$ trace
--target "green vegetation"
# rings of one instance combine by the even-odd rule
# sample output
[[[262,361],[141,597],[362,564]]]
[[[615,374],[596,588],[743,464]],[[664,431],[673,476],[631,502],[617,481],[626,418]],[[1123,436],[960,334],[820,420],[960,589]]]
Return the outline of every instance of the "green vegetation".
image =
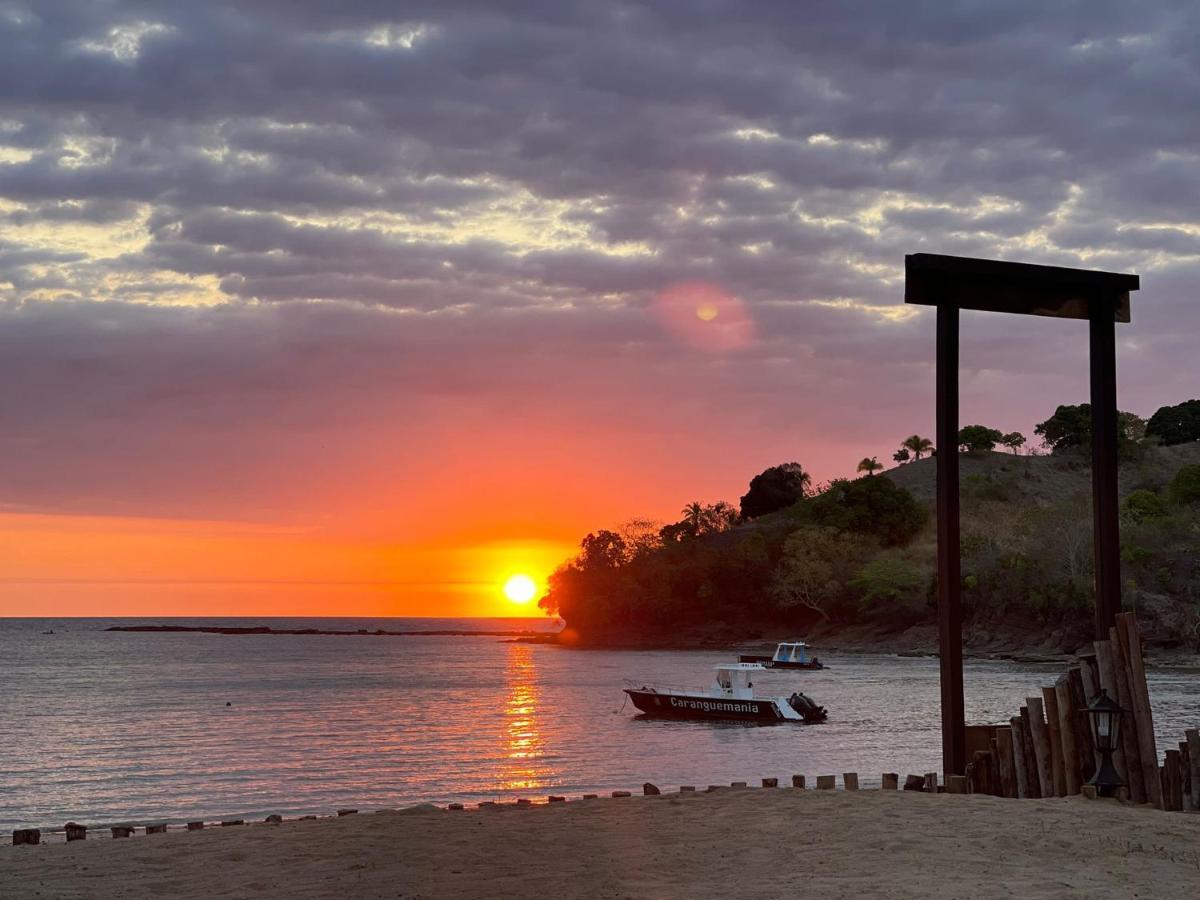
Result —
[[[1200,400],[1192,399],[1174,406],[1165,406],[1156,411],[1146,425],[1146,436],[1157,439],[1163,446],[1168,446],[1200,441]]]
[[[730,504],[692,502],[683,507],[679,521],[662,525],[641,519],[585,536],[578,555],[553,573],[540,606],[563,617],[585,643],[676,641],[710,637],[738,640],[762,631],[863,625],[892,630],[934,621],[936,540],[931,512],[935,485],[935,461],[913,458],[933,453],[929,441],[912,436],[894,456],[899,465],[881,476],[874,456],[857,464],[864,477],[837,480],[813,492],[809,476],[797,462],[773,466],[753,478],[737,512]],[[961,433],[962,573],[968,635],[1053,634],[1068,651],[1090,638],[1093,582],[1090,468],[1081,441],[1090,441],[1090,411],[1084,407],[1061,407],[1038,429],[1054,451],[1048,455],[1018,455],[1024,436],[972,425]],[[1154,639],[1200,649],[1200,441],[1161,445],[1162,436],[1139,430],[1137,416],[1123,415],[1123,438],[1136,453],[1127,453],[1121,475],[1122,567],[1125,605],[1135,608]],[[1013,452],[990,452],[998,444]]]

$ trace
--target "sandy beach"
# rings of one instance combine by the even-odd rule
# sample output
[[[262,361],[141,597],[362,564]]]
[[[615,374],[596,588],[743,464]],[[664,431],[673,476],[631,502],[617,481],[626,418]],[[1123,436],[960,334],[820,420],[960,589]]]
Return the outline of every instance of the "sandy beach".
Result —
[[[712,793],[576,801],[560,804],[452,812],[430,807],[325,819],[112,839],[104,831],[80,843],[0,848],[0,896],[5,898],[214,897],[675,897],[966,898],[1192,898],[1200,894],[1200,817],[1073,798],[1017,801],[984,796],[930,795],[886,791],[825,792],[784,789],[724,790]]]

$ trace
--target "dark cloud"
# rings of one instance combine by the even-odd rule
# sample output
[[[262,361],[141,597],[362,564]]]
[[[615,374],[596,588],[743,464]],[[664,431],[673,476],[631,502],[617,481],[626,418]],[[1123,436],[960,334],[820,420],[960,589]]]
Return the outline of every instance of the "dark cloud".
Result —
[[[1159,2],[700,3],[169,2],[0,2],[0,299],[5,303],[4,416],[12,441],[0,493],[35,506],[125,483],[113,473],[136,457],[147,503],[180,506],[191,446],[258,459],[298,421],[315,432],[343,420],[383,440],[362,397],[378,390],[419,423],[445,399],[531,391],[548,410],[567,409],[571,384],[602,398],[589,414],[615,417],[627,390],[647,399],[645,428],[671,433],[687,424],[735,418],[746,437],[774,446],[769,431],[808,394],[822,399],[794,440],[834,429],[848,442],[887,442],[927,413],[928,321],[898,314],[905,252],[944,252],[1139,271],[1144,277],[1121,373],[1141,411],[1185,387],[1196,326],[1200,137],[1200,14],[1193,3]],[[996,401],[1007,427],[1029,427],[1055,378],[1069,378],[1082,358],[1073,331],[990,318],[963,358],[980,393],[1019,383],[1018,400]],[[705,357],[669,341],[646,311],[657,291],[690,280],[711,280],[746,300],[760,339],[726,358]],[[311,470],[322,458],[293,448]],[[656,425],[651,410],[678,410]]]

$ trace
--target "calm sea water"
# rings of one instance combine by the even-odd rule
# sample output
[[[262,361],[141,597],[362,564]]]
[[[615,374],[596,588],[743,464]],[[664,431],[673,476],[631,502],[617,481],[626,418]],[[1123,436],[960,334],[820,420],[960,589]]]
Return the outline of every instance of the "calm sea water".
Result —
[[[715,652],[573,651],[483,637],[233,636],[104,632],[115,620],[41,620],[0,620],[0,828],[128,821],[329,813],[342,806],[370,809],[428,802],[466,801],[635,788],[647,780],[666,786],[858,771],[868,785],[883,771],[922,772],[940,769],[937,660],[819,653],[831,667],[823,672],[766,672],[755,680],[763,695],[803,690],[831,710],[827,725],[763,727],[640,720],[621,692],[624,678],[705,686],[726,654]],[[1028,694],[1057,677],[1063,666],[968,661],[965,673],[968,722],[1007,721]],[[1200,674],[1166,670],[1149,674],[1161,749],[1200,719]],[[186,624],[267,624],[279,627],[366,628],[525,627],[515,620],[188,620]]]

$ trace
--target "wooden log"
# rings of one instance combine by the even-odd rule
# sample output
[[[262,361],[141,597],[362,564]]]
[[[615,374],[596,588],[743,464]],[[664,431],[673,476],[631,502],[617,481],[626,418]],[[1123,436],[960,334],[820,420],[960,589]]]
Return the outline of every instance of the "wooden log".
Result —
[[[599,799],[599,795],[595,793],[591,793],[582,795],[582,800],[594,800]],[[696,789],[692,786],[691,790],[693,791]],[[686,788],[681,788],[682,793]]]
[[[1193,809],[1200,810],[1200,729],[1187,729],[1185,732],[1188,749],[1189,768],[1192,804]]]
[[[1184,810],[1191,810],[1195,808],[1192,803],[1191,786],[1190,751],[1186,740],[1178,743],[1181,763],[1180,767],[1182,786],[1182,802]]]
[[[778,785],[778,777],[763,777],[761,783],[763,788],[776,788]]]
[[[1068,670],[1068,680],[1072,698],[1071,723],[1074,730],[1077,758],[1077,765],[1081,784],[1089,781],[1096,770],[1097,762],[1090,721],[1086,709],[1087,705],[1081,670],[1077,667],[1073,667]]]
[[[643,783],[643,796],[653,796],[660,795],[661,791],[657,786],[649,782]]]
[[[1026,697],[1039,781],[1040,797],[1056,797],[1054,782],[1049,732],[1045,717],[1042,697]]]
[[[1064,758],[1057,698],[1057,693],[1053,687],[1044,687],[1041,692],[1045,710],[1047,733],[1049,740],[1053,787],[1053,796],[1063,797],[1067,795]]]
[[[859,788],[859,781],[857,773],[843,773],[843,785],[845,790],[850,791],[857,791]]]
[[[165,823],[158,823],[160,824],[147,825],[145,829],[147,835],[154,834],[161,834],[166,833],[166,829],[167,827]]]
[[[67,841],[84,840],[87,834],[87,827],[73,822],[70,822],[65,825],[64,829]]]
[[[968,794],[968,780],[966,776],[960,775],[948,775],[946,778],[946,785],[947,793],[954,794]]]
[[[792,788],[805,789],[806,785],[806,779],[804,775],[792,775]]]
[[[33,828],[29,829],[17,829],[12,832],[12,842],[14,846],[23,845],[36,845],[40,844],[40,829]]]
[[[1094,654],[1085,652],[1077,655],[1081,678],[1084,689],[1085,706],[1091,704],[1099,694],[1099,684],[1097,660]]]
[[[926,792],[933,793],[938,793],[938,776],[936,772],[930,772],[925,774],[924,781],[925,786],[924,788]]]
[[[1009,798],[1017,798],[1017,779],[1014,763],[1013,729],[1011,725],[999,727],[995,729],[999,773],[1000,795]]]
[[[1060,737],[1063,745],[1064,777],[1068,797],[1079,793],[1081,782],[1076,761],[1077,757],[1071,713],[1073,705],[1068,676],[1064,674],[1057,679],[1055,685],[1055,692],[1058,708]]]
[[[1015,779],[1016,797],[1023,799],[1031,797],[1024,759],[1024,742],[1022,722],[1020,716],[1010,718],[1010,732],[1012,740],[1013,756],[1013,768]]]
[[[882,790],[898,790],[899,778],[898,773],[882,773]]]
[[[1140,759],[1147,790],[1147,799],[1157,808],[1164,809],[1160,780],[1155,777],[1158,758],[1142,648],[1140,631],[1132,613],[1119,613],[1117,617],[1117,625],[1121,633],[1130,676],[1131,698],[1137,732]]]
[[[989,781],[991,788],[990,793],[995,796],[1003,796],[1000,778],[1000,763],[996,740],[993,738],[991,742],[991,750],[989,756]]]
[[[227,827],[240,826],[244,824],[244,820],[240,819],[236,819],[234,820],[224,820],[220,823],[222,827]],[[481,806],[485,805],[482,802],[480,805]],[[316,818],[315,816],[312,818]]]
[[[924,791],[925,784],[925,780],[921,775],[910,774],[906,776],[903,790],[908,791]]]
[[[836,786],[836,776],[832,775],[819,775],[817,778],[816,788],[819,790],[833,790]]]
[[[190,831],[203,830],[205,826],[204,821],[191,821],[187,823],[187,830]]]
[[[1123,710],[1120,740],[1122,760],[1125,766],[1125,779],[1129,788],[1131,802],[1139,804],[1146,802],[1147,796],[1143,771],[1140,760],[1139,745],[1132,711],[1131,688],[1127,658],[1120,632],[1115,626],[1109,629],[1114,679],[1117,690],[1115,698]]]
[[[461,803],[450,803],[447,807],[448,810],[453,811],[460,811],[464,810],[464,805]]]
[[[1032,798],[1041,798],[1040,780],[1031,724],[1031,717],[1027,706],[1021,706],[1019,721],[1020,721],[1023,755],[1028,795]]]
[[[1182,788],[1182,763],[1180,751],[1176,749],[1169,749],[1165,751],[1163,784],[1164,802],[1164,809],[1168,811],[1183,811]]]
[[[528,798],[517,798],[516,802],[517,806],[526,807],[532,806],[532,801]]]
[[[345,808],[347,809],[337,809],[337,816],[340,817],[357,814],[359,810],[355,809]]]
[[[736,789],[743,789],[748,787],[748,783],[744,781],[738,781],[730,783],[730,787]]]
[[[611,797],[616,798],[626,798],[631,796],[631,793],[628,791],[616,790],[611,792]]]
[[[1120,694],[1117,686],[1112,645],[1111,640],[1098,640],[1093,643],[1100,687],[1113,702],[1120,703]],[[1121,779],[1127,786],[1129,782],[1125,757],[1122,747],[1119,742],[1113,753],[1113,764]]]

